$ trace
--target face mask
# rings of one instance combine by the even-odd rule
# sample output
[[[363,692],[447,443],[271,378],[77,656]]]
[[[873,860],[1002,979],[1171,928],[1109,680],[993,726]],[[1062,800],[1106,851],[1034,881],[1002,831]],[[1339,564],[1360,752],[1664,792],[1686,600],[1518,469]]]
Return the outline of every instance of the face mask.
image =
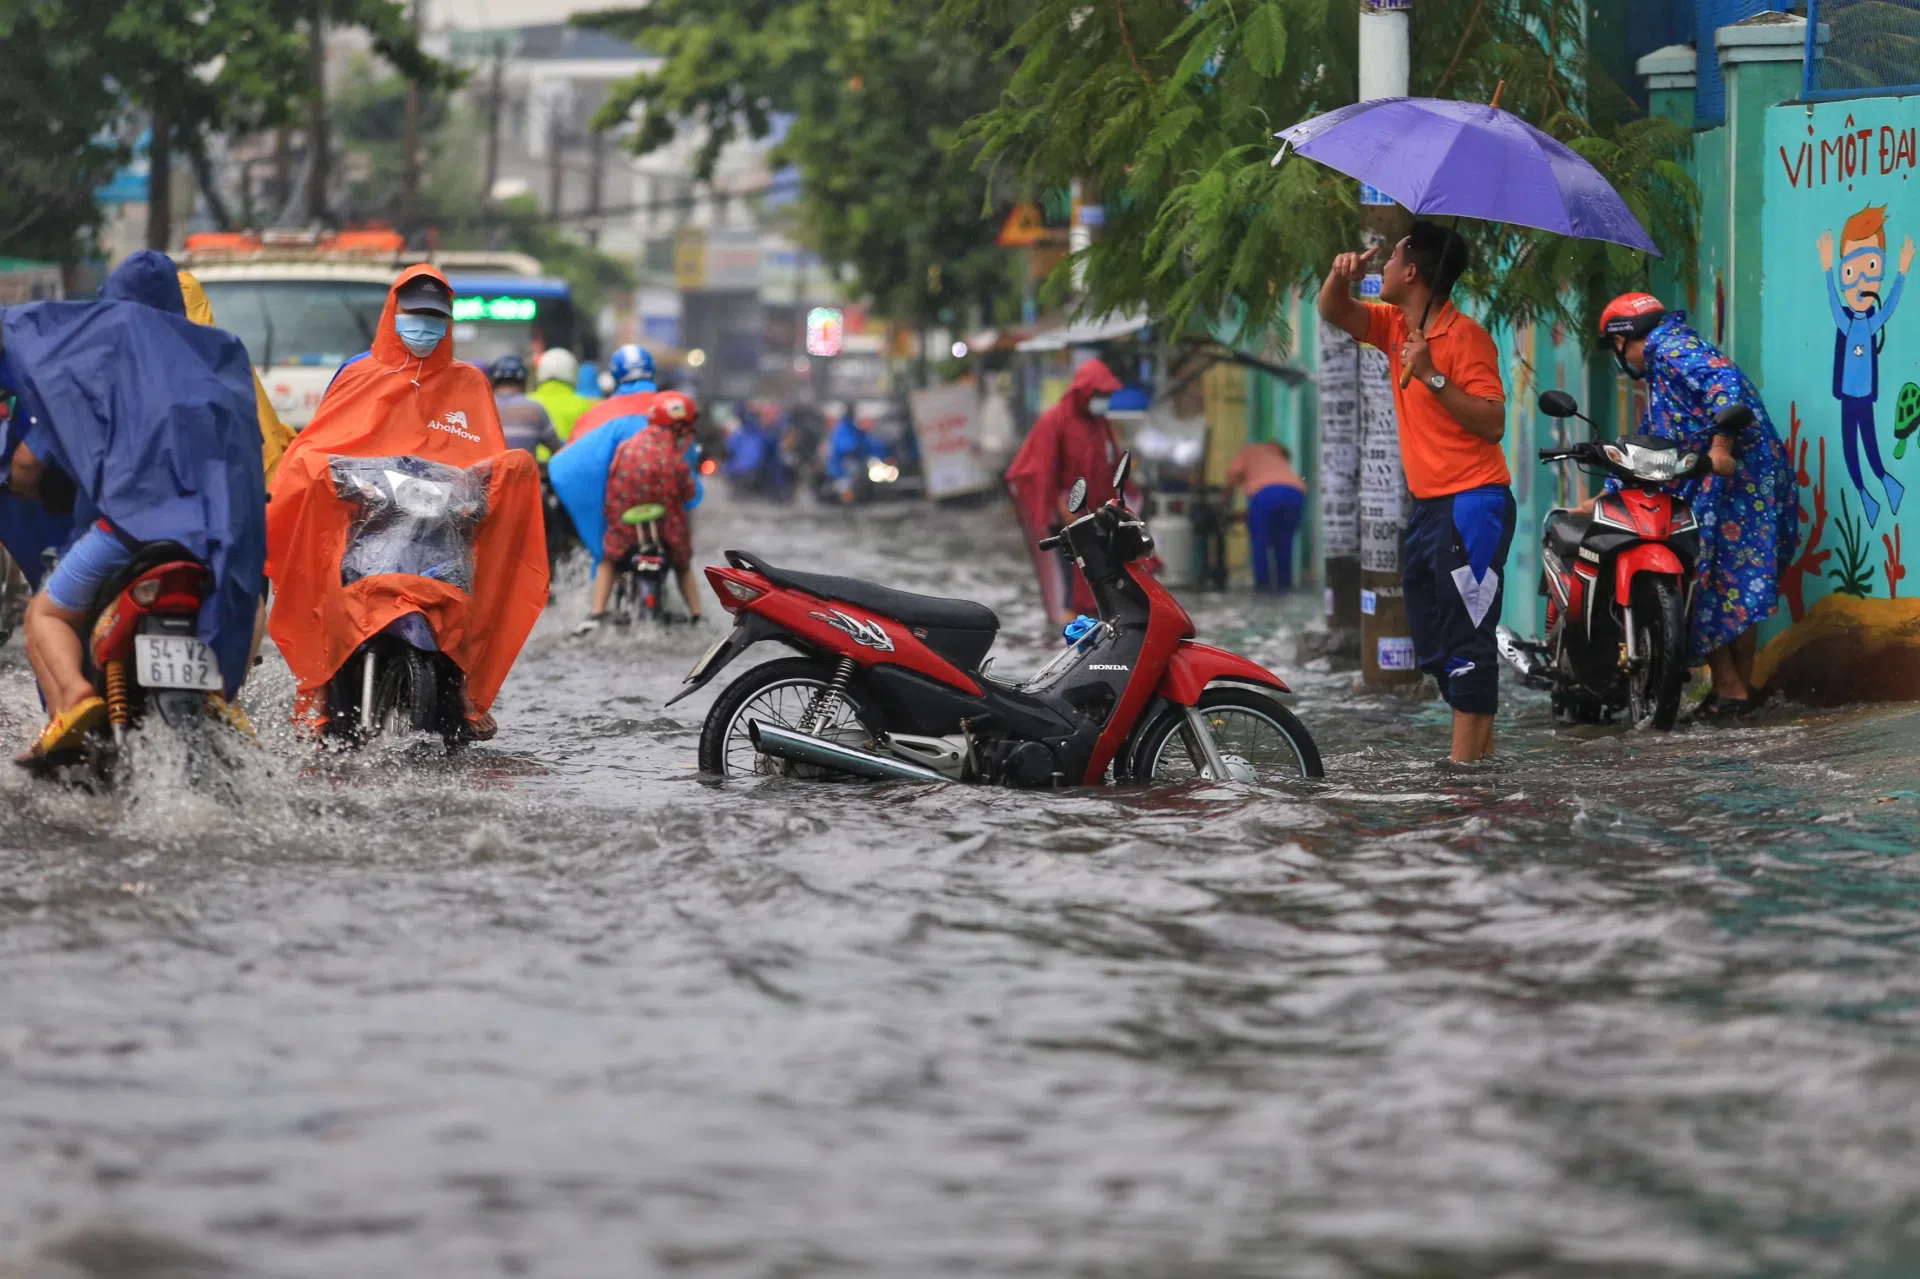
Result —
[[[449,321],[439,316],[406,314],[396,315],[394,322],[395,331],[408,349],[415,357],[423,359],[432,353],[446,334]]]
[[[1090,413],[1095,416],[1107,416],[1110,406],[1110,397],[1105,395],[1097,395],[1089,398],[1088,405]]]

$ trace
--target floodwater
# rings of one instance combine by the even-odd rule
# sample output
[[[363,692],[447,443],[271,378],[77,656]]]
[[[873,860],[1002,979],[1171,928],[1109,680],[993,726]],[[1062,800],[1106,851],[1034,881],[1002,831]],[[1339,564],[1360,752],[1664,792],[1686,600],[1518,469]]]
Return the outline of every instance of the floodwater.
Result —
[[[0,775],[0,1273],[10,1279],[405,1276],[1447,1276],[1897,1276],[1920,1272],[1920,869],[1913,856],[1920,710],[1770,711],[1746,728],[1554,732],[1543,698],[1511,691],[1496,765],[1447,769],[1440,707],[1364,695],[1295,651],[1311,606],[1199,600],[1200,631],[1280,669],[1327,757],[1324,783],[1051,794],[697,778],[694,739],[711,694],[662,709],[703,637],[565,633],[583,609],[577,580],[538,628],[501,699],[499,740],[448,761],[423,745],[316,761],[276,728],[291,700],[286,671],[271,658],[250,700],[267,733],[220,794],[198,792],[153,759],[126,794],[99,798]],[[1043,661],[1026,560],[1002,511],[842,513],[732,505],[719,495],[700,519],[703,554],[727,546],[993,603],[1008,626],[1002,670]],[[32,697],[16,639],[0,669],[0,726],[24,736]]]

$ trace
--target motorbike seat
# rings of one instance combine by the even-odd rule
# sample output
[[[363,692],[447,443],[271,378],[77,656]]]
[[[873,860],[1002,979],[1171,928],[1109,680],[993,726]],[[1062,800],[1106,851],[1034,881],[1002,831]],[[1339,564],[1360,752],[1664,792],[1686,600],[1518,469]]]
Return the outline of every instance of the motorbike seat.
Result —
[[[733,566],[761,574],[773,583],[823,598],[851,604],[910,626],[949,631],[985,632],[989,637],[999,629],[998,616],[988,607],[971,601],[914,594],[859,579],[783,569],[772,566],[748,552],[730,550],[724,553]]]
[[[1575,558],[1591,523],[1591,516],[1578,514],[1566,509],[1555,509],[1549,513],[1546,523],[1546,537],[1549,546],[1564,563],[1570,566]]]

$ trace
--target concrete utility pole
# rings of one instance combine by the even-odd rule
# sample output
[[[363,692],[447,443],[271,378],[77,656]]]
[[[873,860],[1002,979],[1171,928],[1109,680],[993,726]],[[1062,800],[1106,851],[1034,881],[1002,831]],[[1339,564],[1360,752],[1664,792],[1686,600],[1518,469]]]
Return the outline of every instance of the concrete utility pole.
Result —
[[[409,235],[418,216],[418,199],[421,177],[422,90],[417,79],[410,78],[407,85],[404,105],[403,160],[399,215],[399,229],[403,235]],[[411,0],[409,17],[417,44],[422,29],[424,0]]]
[[[306,135],[308,159],[306,178],[306,216],[309,223],[324,224],[328,215],[329,154],[328,115],[326,96],[326,43],[325,6],[322,0],[313,0],[309,8],[309,71],[312,81],[308,106]]]
[[[483,188],[480,194],[481,205],[484,210],[491,202],[498,175],[501,118],[503,109],[505,47],[501,41],[493,51],[487,98],[487,129]]]
[[[1363,347],[1359,363],[1359,618],[1363,677],[1369,684],[1402,684],[1418,680],[1401,582],[1401,549],[1408,496],[1400,456],[1387,353]],[[1359,15],[1359,95],[1362,100],[1408,95],[1410,78],[1410,0],[1361,0]],[[1381,264],[1411,222],[1408,214],[1381,193],[1362,185],[1363,223],[1367,243],[1382,248],[1375,262]],[[1379,278],[1376,274],[1362,283],[1362,297],[1378,296]]]

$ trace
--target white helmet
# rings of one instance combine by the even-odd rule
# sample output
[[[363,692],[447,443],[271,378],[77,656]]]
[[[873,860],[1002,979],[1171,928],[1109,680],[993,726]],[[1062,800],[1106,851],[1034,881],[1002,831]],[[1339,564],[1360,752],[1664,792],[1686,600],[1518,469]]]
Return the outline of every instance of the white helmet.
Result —
[[[536,384],[559,380],[570,387],[574,385],[579,373],[579,363],[576,357],[565,348],[555,347],[543,352],[536,363]]]

